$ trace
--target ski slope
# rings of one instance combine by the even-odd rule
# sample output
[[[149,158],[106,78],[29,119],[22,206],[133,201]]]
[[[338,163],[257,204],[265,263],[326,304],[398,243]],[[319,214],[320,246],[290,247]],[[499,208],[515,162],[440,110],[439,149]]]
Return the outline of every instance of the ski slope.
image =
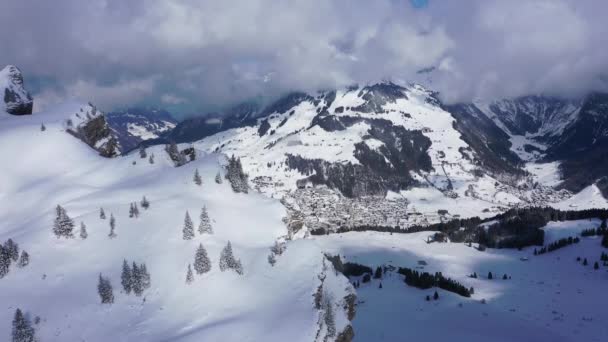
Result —
[[[155,163],[151,164],[137,154],[111,159],[101,158],[95,151],[66,132],[65,120],[85,105],[70,102],[47,112],[25,117],[15,117],[0,113],[0,155],[3,159],[0,175],[0,242],[11,238],[30,254],[30,264],[23,268],[12,267],[7,276],[0,280],[0,340],[9,340],[12,320],[16,308],[21,308],[32,320],[39,315],[40,323],[35,325],[37,337],[45,341],[311,341],[325,333],[319,322],[322,313],[314,305],[314,298],[324,276],[323,295],[329,297],[334,306],[336,329],[340,333],[348,323],[342,308],[342,299],[353,290],[344,277],[337,275],[324,261],[323,251],[306,241],[289,245],[272,268],[268,262],[269,248],[277,240],[283,241],[287,232],[282,219],[286,212],[278,201],[256,194],[234,194],[227,183],[215,184],[214,178],[224,160],[220,155],[208,154],[178,169],[173,166],[161,147],[148,149],[148,154],[155,154]],[[120,283],[122,260],[146,264],[151,277],[151,287],[140,297],[123,293]],[[193,240],[182,240],[182,229],[186,210],[190,213],[196,228],[202,206],[207,207],[215,231],[213,235],[196,234]],[[51,233],[56,207],[59,203],[76,222],[75,239],[59,239]],[[193,284],[185,284],[187,265],[194,262],[195,250],[202,242],[213,264],[210,273],[196,275]],[[229,240],[235,255],[243,264],[244,276],[231,271],[221,272],[218,266],[220,252]],[[101,304],[97,291],[97,280],[100,273],[111,280],[115,300],[114,304]],[[129,218],[129,204],[140,201],[143,195],[151,202],[150,210],[141,209],[139,218]],[[116,238],[108,238],[110,213],[116,218]],[[80,222],[86,223],[88,238],[84,240],[77,236]],[[204,183],[199,187],[191,181],[197,167]],[[100,206],[104,208],[107,219],[99,219]],[[47,127],[41,132],[41,122]]]

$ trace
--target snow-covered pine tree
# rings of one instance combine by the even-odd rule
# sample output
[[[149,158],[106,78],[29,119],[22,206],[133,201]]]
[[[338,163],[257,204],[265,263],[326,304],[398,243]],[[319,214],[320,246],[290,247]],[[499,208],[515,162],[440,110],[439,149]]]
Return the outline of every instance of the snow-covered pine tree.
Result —
[[[151,278],[149,273],[147,269],[147,267],[145,263],[144,263],[140,265],[140,270],[142,278],[142,286],[144,290],[150,288],[151,284]]]
[[[132,271],[126,259],[123,259],[123,263],[121,275],[121,284],[124,290],[127,294],[130,294],[132,290],[132,281],[133,283],[132,275]]]
[[[244,173],[240,159],[241,158],[237,158],[233,155],[228,161],[227,170],[225,177],[228,179],[231,184],[233,191],[239,193],[248,193],[248,176]]]
[[[234,258],[232,249],[230,241],[229,240],[226,246],[225,246],[221,252],[220,257],[219,265],[220,269],[222,272],[228,269],[233,267],[234,263]]]
[[[154,155],[153,153],[151,154],[150,155],[148,160],[150,164],[154,164]]]
[[[54,222],[53,229],[54,234],[58,237],[64,237],[68,238],[73,237],[73,230],[75,225],[73,220],[68,216],[65,209],[59,205],[57,205],[56,210],[56,217]]]
[[[183,239],[185,240],[189,240],[193,238],[195,236],[193,224],[188,212],[187,210],[184,221],[183,234]]]
[[[31,325],[31,323],[26,319],[21,310],[17,307],[12,324],[12,342],[35,342],[35,331]]]
[[[271,266],[274,266],[276,263],[276,258],[274,253],[270,253],[268,257],[268,261]]]
[[[194,264],[194,268],[198,275],[199,274],[203,274],[209,272],[211,269],[212,265],[210,260],[205,249],[202,244],[199,244],[199,248],[198,246],[195,256]]]
[[[222,172],[218,171],[215,177],[215,182],[218,184],[222,184],[223,182],[221,175],[221,173]]]
[[[106,219],[106,217],[105,212],[103,208],[100,208],[100,219]]]
[[[187,274],[186,279],[186,284],[190,284],[192,283],[194,279],[192,269],[191,264],[188,264]]]
[[[133,202],[133,213],[136,218],[138,218],[140,213],[139,210],[137,203],[138,202]]]
[[[205,206],[203,206],[202,210],[201,208],[200,221],[199,227],[198,229],[200,234],[204,234],[205,233],[209,234],[213,234],[213,230],[209,216],[207,210]]]
[[[17,264],[18,267],[22,268],[28,265],[29,263],[29,255],[26,251],[22,250],[21,255]]]
[[[5,275],[9,273],[10,269],[11,260],[9,251],[7,250],[0,244],[0,279],[4,277]]]
[[[110,228],[111,228],[110,232],[108,236],[111,238],[115,238],[117,236],[115,232],[115,228],[116,222],[115,224],[115,219],[112,213],[111,212],[110,221]]]
[[[222,249],[220,256],[220,271],[224,271],[228,269],[233,269],[239,274],[243,274],[243,268],[241,262],[235,258],[233,253],[232,248],[230,241],[228,241],[227,245]]]
[[[141,268],[134,262],[133,261],[132,268],[132,289],[136,296],[140,296],[143,292],[144,288],[143,283],[143,276],[141,270]]]
[[[143,145],[140,145],[139,150],[139,154],[141,159],[147,158],[147,154],[146,149]]]
[[[143,209],[144,208],[146,211],[149,208],[150,204],[148,200],[147,200],[145,196],[144,195],[140,203]]]
[[[79,234],[81,239],[86,239],[88,236],[87,230],[86,229],[86,225],[82,221],[80,225],[80,230]]]
[[[236,273],[240,275],[243,275],[244,271],[243,272],[243,267],[240,259],[236,259],[234,262],[234,264],[233,268]]]
[[[104,304],[110,304],[114,302],[114,299],[112,287],[111,283],[109,279],[103,277],[100,272],[99,276],[98,285],[98,293],[101,299],[101,303]]]
[[[285,245],[276,241],[275,240],[275,244],[271,247],[271,252],[277,255],[282,255],[285,249]]]
[[[16,244],[13,240],[9,238],[4,244],[5,249],[8,253],[10,258],[13,262],[18,260],[19,256],[19,249],[18,244]]]
[[[202,179],[199,173],[198,169],[199,168],[195,169],[195,174],[194,172],[193,180],[196,185],[201,186],[202,184]]]

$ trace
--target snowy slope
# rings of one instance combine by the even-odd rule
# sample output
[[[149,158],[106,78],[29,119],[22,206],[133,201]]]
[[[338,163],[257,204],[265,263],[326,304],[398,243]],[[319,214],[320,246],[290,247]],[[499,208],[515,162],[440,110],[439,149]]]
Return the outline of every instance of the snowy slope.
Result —
[[[445,276],[456,280],[475,291],[470,299],[439,289],[421,290],[404,284],[403,276],[391,271],[380,280],[375,279],[357,289],[358,300],[357,315],[352,323],[356,333],[354,341],[400,341],[407,340],[444,341],[447,336],[456,341],[604,341],[608,333],[608,329],[604,323],[608,318],[608,297],[603,295],[608,277],[608,267],[600,266],[599,270],[593,270],[593,262],[598,261],[602,250],[599,237],[583,238],[580,243],[541,256],[533,256],[533,247],[522,250],[487,250],[483,252],[459,243],[424,243],[430,232],[407,234],[393,234],[373,232],[351,233],[315,237],[315,241],[330,253],[343,256],[343,261],[354,262],[373,267],[388,265],[413,268],[428,272],[440,271]],[[548,243],[563,237],[578,235],[582,229],[599,226],[599,221],[582,220],[565,222],[551,222],[545,228]],[[439,293],[439,301],[426,302],[425,295],[432,296],[435,290]],[[576,257],[587,258],[590,264],[586,267],[576,261]],[[487,280],[487,272],[493,272],[494,280]],[[468,276],[474,272],[480,276],[476,280]],[[502,274],[508,274],[512,279],[502,280]],[[350,280],[361,280],[360,276]]]
[[[213,179],[223,158],[210,154],[177,169],[159,146],[147,150],[156,157],[153,165],[135,155],[110,159],[99,156],[87,146],[65,132],[67,116],[86,106],[79,103],[71,103],[31,117],[0,117],[0,154],[4,161],[0,174],[0,240],[11,238],[30,254],[30,264],[22,269],[12,266],[9,274],[0,280],[0,301],[4,304],[0,313],[0,333],[2,341],[9,338],[11,321],[16,308],[22,308],[32,319],[38,315],[42,321],[35,328],[40,341],[199,341],[203,340],[242,341],[313,341],[318,334],[322,312],[314,307],[314,297],[324,276],[323,295],[330,299],[334,308],[337,333],[347,326],[342,300],[352,290],[345,278],[337,275],[324,261],[322,250],[304,240],[289,245],[274,267],[268,264],[269,247],[278,239],[283,240],[287,230],[281,220],[286,211],[277,201],[254,194],[246,195],[232,193],[228,184],[216,184]],[[146,264],[151,277],[151,287],[140,297],[123,293],[120,284],[120,272],[123,259]],[[58,239],[51,233],[56,204],[62,205],[77,223],[85,222],[89,238]],[[196,234],[195,240],[182,240],[183,217],[188,210],[196,226],[202,206],[207,206],[215,232],[212,236]],[[195,251],[200,242],[204,245],[213,264],[211,272],[195,278],[191,285],[185,283],[187,264],[193,263]],[[232,243],[235,255],[243,262],[244,275],[240,276],[231,271],[220,272],[218,265],[220,251],[228,241]],[[115,303],[102,305],[96,289],[99,272],[110,279],[114,289]],[[152,204],[149,210],[142,209],[140,218],[128,218],[129,203],[140,200],[144,194]],[[116,238],[110,240],[108,219],[99,219],[99,207],[116,218]],[[198,188],[192,181],[195,167],[199,169],[204,184]],[[46,130],[40,131],[40,123],[45,122]]]

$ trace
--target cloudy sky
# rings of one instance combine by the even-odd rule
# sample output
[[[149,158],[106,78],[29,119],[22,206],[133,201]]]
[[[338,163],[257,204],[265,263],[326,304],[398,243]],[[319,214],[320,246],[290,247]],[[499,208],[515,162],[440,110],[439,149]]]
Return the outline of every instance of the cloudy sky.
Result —
[[[530,93],[579,94],[592,89],[604,89],[608,70],[607,23],[608,1],[600,0],[193,0],[2,0],[0,4],[0,64],[15,64],[24,71],[27,84],[35,96],[38,109],[71,96],[90,100],[107,110],[134,104],[155,104],[174,108],[185,115],[201,113],[212,108],[252,98],[268,99],[290,90],[308,91],[386,80],[401,82],[415,79],[418,69],[434,66],[433,87],[440,91],[445,101],[466,101],[476,97],[505,97]]]

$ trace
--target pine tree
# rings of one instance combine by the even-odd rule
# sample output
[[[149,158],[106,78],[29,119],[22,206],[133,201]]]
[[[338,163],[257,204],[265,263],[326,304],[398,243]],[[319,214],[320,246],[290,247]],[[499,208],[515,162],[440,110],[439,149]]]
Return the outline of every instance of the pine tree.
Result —
[[[285,245],[280,243],[277,241],[275,241],[275,243],[271,248],[271,252],[274,254],[278,255],[282,255],[285,249]]]
[[[594,270],[598,270],[599,269],[599,265],[597,261],[594,263]]]
[[[72,232],[75,226],[74,222],[68,215],[65,209],[59,205],[57,205],[56,210],[56,217],[54,222],[53,229],[54,234],[58,237],[64,237],[69,238],[73,236]]]
[[[103,277],[100,272],[99,276],[98,285],[98,293],[101,299],[101,303],[104,304],[110,304],[114,302],[114,298],[113,293],[112,286],[109,279]]]
[[[144,290],[143,277],[140,267],[134,262],[133,261],[132,268],[132,289],[136,296],[141,296]]]
[[[81,239],[86,239],[88,236],[87,230],[86,229],[86,225],[82,221],[80,225],[80,230],[79,234]]]
[[[7,250],[0,244],[0,279],[7,275],[8,274],[10,270],[11,259],[9,251]]]
[[[187,274],[186,279],[186,284],[190,284],[192,283],[194,279],[192,269],[191,264],[188,264]]]
[[[226,246],[225,246],[221,252],[220,257],[220,261],[219,265],[222,272],[230,268],[234,267],[234,263],[235,261],[230,241],[229,240]]]
[[[587,266],[588,264],[587,258],[584,258],[583,262],[583,266]]]
[[[147,154],[146,149],[143,145],[140,145],[139,150],[139,154],[141,159],[147,158]]]
[[[379,285],[379,289],[382,289],[382,284],[380,281]]]
[[[111,229],[109,235],[108,235],[111,239],[116,237],[117,236],[115,232],[115,219],[112,213],[111,212],[110,221],[110,227]]]
[[[435,291],[433,297],[434,300],[438,300],[439,299],[439,295],[437,291]]]
[[[17,264],[18,267],[22,268],[28,265],[29,263],[29,255],[26,251],[22,251],[21,254],[21,255]]]
[[[195,234],[194,233],[194,229],[192,221],[189,215],[189,214],[187,210],[184,221],[183,234],[183,239],[185,240],[189,240],[193,238],[194,238]]]
[[[379,267],[377,267],[374,274],[374,279],[381,279],[382,277],[382,269]]]
[[[132,290],[132,284],[133,280],[131,268],[130,267],[126,260],[127,259],[123,259],[123,263],[121,277],[121,283],[124,290],[127,294],[130,294]]]
[[[504,274],[502,279],[505,280],[509,279],[508,278],[507,274]]]
[[[233,155],[229,160],[227,167],[227,171],[225,176],[231,184],[233,191],[237,193],[248,193],[248,176],[244,172],[242,168],[241,160]]]
[[[215,177],[215,182],[218,184],[222,184],[223,182],[221,175],[221,173],[222,172],[218,171]]]
[[[5,243],[4,246],[5,249],[8,253],[10,258],[13,262],[18,260],[19,256],[19,249],[18,244],[16,244],[13,240],[9,238]]]
[[[209,258],[205,249],[202,244],[199,244],[199,246],[195,254],[194,267],[195,271],[199,274],[203,274],[208,272],[211,270],[212,264]]]
[[[106,216],[103,208],[100,208],[100,219],[106,219]]]
[[[198,229],[200,234],[204,234],[205,233],[209,234],[213,234],[213,229],[205,206],[203,206],[202,210],[201,208],[200,221],[199,227]]]
[[[145,196],[144,195],[140,203],[142,207],[143,208],[145,209],[143,210],[147,210],[149,208],[150,204],[148,200],[147,200]]]
[[[19,308],[17,308],[14,317],[12,324],[12,342],[35,342],[35,330],[31,326],[30,322],[27,321],[22,312]]]
[[[488,279],[490,280],[494,279],[493,278],[492,272],[489,272],[488,275]]]
[[[149,158],[148,160],[150,164],[154,164],[154,154],[150,154]]]
[[[268,261],[271,266],[274,266],[276,263],[276,258],[274,253],[270,253],[268,257]]]
[[[203,185],[202,184],[202,180],[198,170],[198,169],[199,168],[195,169],[195,173],[193,179],[194,183],[199,186]]]
[[[142,278],[142,286],[144,290],[147,289],[149,289],[151,285],[151,278],[149,273],[147,269],[147,267],[145,263],[144,263],[140,265],[140,270]]]

